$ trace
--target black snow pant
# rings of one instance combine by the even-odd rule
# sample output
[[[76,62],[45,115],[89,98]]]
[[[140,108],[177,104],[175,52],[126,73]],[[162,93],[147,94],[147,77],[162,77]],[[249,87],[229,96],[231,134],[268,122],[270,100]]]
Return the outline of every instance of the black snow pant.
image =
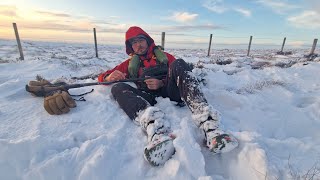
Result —
[[[116,84],[112,87],[111,92],[114,98],[129,117],[130,119],[134,120],[137,116],[138,112],[145,109],[149,106],[154,106],[157,102],[155,98],[160,96],[165,97],[169,97],[171,101],[175,101],[179,103],[184,102],[189,108],[193,112],[197,108],[196,105],[202,103],[207,103],[207,102],[201,90],[200,91],[199,83],[196,78],[192,75],[191,71],[191,67],[182,59],[178,59],[170,64],[169,70],[167,76],[167,84],[163,87],[158,90],[150,90],[146,91],[135,88],[125,83],[120,83]]]

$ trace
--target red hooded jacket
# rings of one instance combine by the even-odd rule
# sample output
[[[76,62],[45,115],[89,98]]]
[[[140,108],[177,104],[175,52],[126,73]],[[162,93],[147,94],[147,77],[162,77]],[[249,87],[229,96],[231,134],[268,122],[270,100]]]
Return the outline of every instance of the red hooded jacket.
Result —
[[[149,47],[146,55],[140,56],[140,61],[142,61],[145,68],[156,66],[155,65],[157,64],[155,56],[153,52],[153,50],[155,46],[154,40],[143,30],[139,27],[133,26],[134,27],[130,27],[126,33],[125,38],[126,39],[125,43],[126,47],[126,53],[129,55],[134,53],[134,52],[131,45],[129,41],[129,39],[133,38],[139,35],[143,35],[147,37],[147,40]],[[123,62],[112,69],[107,71],[103,73],[98,76],[98,80],[99,82],[103,82],[106,77],[116,70],[118,70],[121,72],[126,74],[126,78],[129,78],[128,66],[129,64],[130,58]],[[168,59],[168,67],[175,59],[175,57],[170,54],[165,52],[166,55]],[[138,74],[139,78],[141,76],[142,72],[142,67],[140,67]]]

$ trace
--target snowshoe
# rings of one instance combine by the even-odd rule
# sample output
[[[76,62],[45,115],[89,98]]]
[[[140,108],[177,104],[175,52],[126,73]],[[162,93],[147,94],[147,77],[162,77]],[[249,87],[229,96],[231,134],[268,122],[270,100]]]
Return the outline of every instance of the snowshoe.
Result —
[[[219,121],[212,118],[212,116],[209,116],[207,120],[203,122],[200,126],[200,128],[204,131],[206,144],[210,151],[214,153],[214,154],[219,153],[223,153],[228,152],[232,150],[238,146],[238,142],[236,138],[233,136],[224,132],[224,131],[219,128]]]
[[[170,159],[175,152],[175,149],[173,145],[173,138],[163,134],[155,134],[150,143],[145,147],[144,152],[144,156],[145,158],[151,165],[156,166],[163,165],[169,159]]]
[[[218,153],[223,153],[228,152],[234,149],[238,146],[238,142],[236,138],[234,136],[227,134],[223,133],[225,134],[221,134],[214,137],[210,140],[208,138],[207,143],[208,148],[209,146],[209,150],[215,154]]]

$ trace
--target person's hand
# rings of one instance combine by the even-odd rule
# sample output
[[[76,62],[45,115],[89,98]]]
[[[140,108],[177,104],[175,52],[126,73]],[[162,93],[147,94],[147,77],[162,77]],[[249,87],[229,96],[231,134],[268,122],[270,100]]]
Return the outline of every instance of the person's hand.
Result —
[[[52,92],[45,97],[44,102],[44,107],[47,112],[51,115],[58,115],[67,113],[71,110],[69,109],[72,108],[76,107],[76,103],[70,95],[65,91],[58,90],[53,92]]]
[[[148,89],[152,90],[156,90],[162,87],[164,86],[162,85],[164,85],[162,80],[151,78],[149,79],[147,79],[144,81],[147,85]]]
[[[121,72],[122,71],[116,70],[115,71],[110,74],[110,75],[105,78],[106,81],[111,82],[109,81],[114,81],[126,79],[126,74]]]

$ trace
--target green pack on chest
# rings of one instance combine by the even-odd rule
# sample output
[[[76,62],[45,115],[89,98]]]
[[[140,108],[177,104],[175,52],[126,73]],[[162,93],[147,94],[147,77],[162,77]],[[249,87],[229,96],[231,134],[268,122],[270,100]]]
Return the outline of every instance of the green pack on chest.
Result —
[[[133,55],[129,62],[128,70],[130,79],[131,78],[136,78],[138,77],[138,73],[141,66],[141,62],[139,56],[137,55]],[[154,53],[156,57],[157,65],[166,65],[166,67],[168,63],[168,59],[166,55],[160,48],[161,47],[156,46],[154,49]],[[149,68],[144,68],[147,69]]]

